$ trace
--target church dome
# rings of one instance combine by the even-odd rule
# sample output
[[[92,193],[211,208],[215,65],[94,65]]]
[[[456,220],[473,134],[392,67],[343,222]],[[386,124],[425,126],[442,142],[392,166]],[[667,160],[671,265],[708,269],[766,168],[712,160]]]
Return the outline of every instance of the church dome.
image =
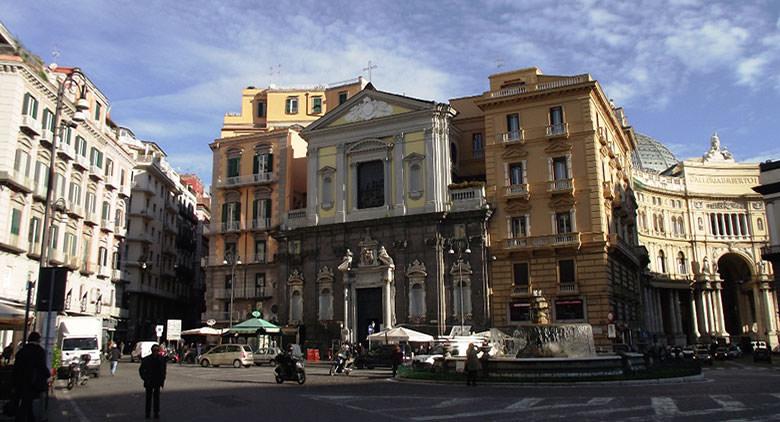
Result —
[[[633,160],[636,166],[642,170],[650,172],[659,173],[677,164],[678,160],[670,150],[659,141],[641,133],[636,133],[637,147],[633,154]]]

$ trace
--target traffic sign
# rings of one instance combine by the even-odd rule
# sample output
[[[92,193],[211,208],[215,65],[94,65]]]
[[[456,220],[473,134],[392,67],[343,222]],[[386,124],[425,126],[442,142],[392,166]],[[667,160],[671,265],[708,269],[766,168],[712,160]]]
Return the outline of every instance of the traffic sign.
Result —
[[[210,319],[206,321],[206,324],[210,327],[215,325],[216,324],[216,320],[214,319]]]
[[[251,313],[251,315],[255,318],[260,318],[261,314],[259,311],[256,310]]]
[[[615,324],[608,324],[607,329],[608,327],[608,338],[612,338],[611,339],[618,337],[616,335],[616,328]]]
[[[155,330],[156,330],[156,334],[158,338],[162,336],[164,330],[164,326],[162,325],[156,325]]]
[[[167,337],[166,335],[168,341],[177,340],[181,340],[181,320],[168,320],[167,323]]]

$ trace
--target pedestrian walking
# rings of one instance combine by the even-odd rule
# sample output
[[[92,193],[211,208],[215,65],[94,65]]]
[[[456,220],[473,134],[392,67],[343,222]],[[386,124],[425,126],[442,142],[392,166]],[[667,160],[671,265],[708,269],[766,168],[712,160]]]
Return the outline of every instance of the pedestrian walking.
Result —
[[[474,344],[470,343],[467,350],[466,354],[466,358],[465,369],[467,376],[467,385],[471,385],[476,386],[476,382],[477,374],[481,366],[478,356],[478,351]]]
[[[145,409],[145,418],[150,419],[153,401],[154,418],[158,420],[160,411],[160,391],[164,386],[166,375],[166,362],[164,357],[160,353],[160,346],[156,344],[152,346],[150,354],[142,359],[139,369],[140,376],[143,381],[146,394]]]
[[[392,362],[392,376],[396,378],[398,367],[403,363],[403,353],[402,353],[399,345],[396,345],[393,351],[391,356]]]
[[[41,393],[47,391],[50,373],[46,363],[46,353],[39,343],[41,337],[38,332],[31,332],[28,337],[27,343],[20,349],[16,356],[12,375],[16,397],[19,403],[15,413],[15,421],[20,422],[36,422],[36,416],[33,410],[33,401],[39,398]]]
[[[110,371],[111,375],[114,376],[118,365],[118,363],[121,357],[121,351],[116,343],[112,343],[112,345],[109,351]]]
[[[2,354],[3,365],[7,367],[10,363],[11,357],[12,357],[14,352],[14,348],[13,343],[10,343],[3,349]]]

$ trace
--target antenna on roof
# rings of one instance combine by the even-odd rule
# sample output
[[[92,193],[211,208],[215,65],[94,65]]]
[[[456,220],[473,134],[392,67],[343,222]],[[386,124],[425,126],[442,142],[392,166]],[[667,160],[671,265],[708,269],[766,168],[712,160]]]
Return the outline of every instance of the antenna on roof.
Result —
[[[375,68],[379,67],[370,60],[368,61],[368,65],[367,67],[362,69],[363,71],[367,71],[368,73],[368,77],[370,83],[372,80],[372,69],[377,69]]]

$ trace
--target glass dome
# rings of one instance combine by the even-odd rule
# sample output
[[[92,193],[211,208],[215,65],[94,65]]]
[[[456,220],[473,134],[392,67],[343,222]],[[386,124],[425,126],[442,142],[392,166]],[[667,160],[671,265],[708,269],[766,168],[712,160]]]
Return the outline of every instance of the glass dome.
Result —
[[[678,160],[670,150],[659,141],[641,133],[636,133],[637,143],[637,148],[633,154],[633,160],[636,166],[645,171],[659,173],[677,164]]]

